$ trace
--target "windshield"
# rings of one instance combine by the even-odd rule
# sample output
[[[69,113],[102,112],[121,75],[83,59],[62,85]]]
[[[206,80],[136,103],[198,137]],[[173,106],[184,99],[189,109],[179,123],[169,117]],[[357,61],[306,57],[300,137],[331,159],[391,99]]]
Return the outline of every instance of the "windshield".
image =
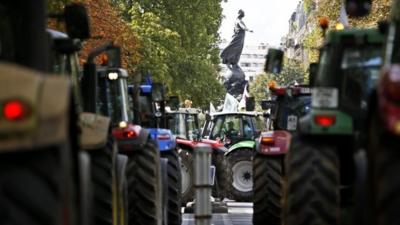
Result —
[[[217,139],[230,139],[229,143],[233,143],[239,140],[248,139],[253,139],[255,136],[254,129],[255,131],[254,124],[254,117],[245,115],[228,115],[224,116],[219,116],[215,118],[214,126],[211,132],[210,139],[216,140]]]
[[[343,79],[341,89],[341,97],[345,99],[348,103],[356,108],[366,108],[369,96],[377,81],[378,80],[380,68],[382,63],[381,50],[380,45],[373,45],[369,46],[349,48],[344,50],[341,65],[341,70],[343,75]]]
[[[80,70],[78,61],[78,57],[76,53],[72,54],[62,54],[54,50],[53,55],[53,72],[57,74],[69,75],[72,84],[72,88],[75,100],[75,105],[79,111],[80,113],[83,109],[82,108],[82,103],[80,89],[79,85],[80,75],[79,76]]]
[[[171,114],[171,118],[169,121],[169,126],[171,130],[172,133],[176,136],[183,139],[186,139],[186,130],[184,114],[174,113],[175,114]]]
[[[114,80],[110,80],[104,77],[100,77],[99,80],[98,97],[99,95],[98,102],[98,110],[104,115],[110,117],[113,124],[117,124],[122,121],[130,121],[132,118],[132,112],[130,112],[128,105],[128,99],[125,93],[122,93],[125,91],[123,79]]]

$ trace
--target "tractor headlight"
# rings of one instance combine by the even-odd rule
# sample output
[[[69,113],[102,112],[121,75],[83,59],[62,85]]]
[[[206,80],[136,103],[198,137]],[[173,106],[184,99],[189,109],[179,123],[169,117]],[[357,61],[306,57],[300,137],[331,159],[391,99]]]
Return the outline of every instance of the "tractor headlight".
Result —
[[[118,78],[118,73],[116,72],[112,72],[108,73],[108,79],[111,80],[117,80]]]

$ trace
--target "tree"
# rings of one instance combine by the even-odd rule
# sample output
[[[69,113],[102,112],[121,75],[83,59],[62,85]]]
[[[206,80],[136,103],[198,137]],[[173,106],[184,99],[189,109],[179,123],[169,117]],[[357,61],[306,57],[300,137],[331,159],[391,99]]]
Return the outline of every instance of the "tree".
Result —
[[[127,69],[132,75],[136,65],[140,60],[137,49],[138,49],[137,40],[128,23],[122,19],[122,18],[118,13],[117,9],[110,4],[107,0],[82,0],[78,2],[84,3],[88,11],[90,22],[91,34],[92,38],[84,42],[82,51],[80,53],[80,60],[83,64],[91,50],[110,41],[121,47],[122,66]],[[48,2],[48,9],[52,12],[59,12],[63,10],[65,4],[72,2],[71,0],[53,0]],[[64,28],[62,23],[58,23],[51,19],[47,25],[51,28],[63,31]]]
[[[140,44],[139,51],[141,59],[136,68],[145,73],[150,73],[157,80],[163,82],[168,85],[171,94],[177,94],[183,99],[192,99],[194,106],[207,108],[210,101],[216,102],[223,98],[224,90],[222,86],[216,79],[218,74],[219,54],[218,42],[219,40],[218,30],[221,22],[222,16],[221,0],[179,0],[159,1],[143,0],[138,3],[134,3],[128,0],[112,0],[113,4],[118,6],[122,11],[122,15],[130,15],[129,21],[132,29],[137,35]]]

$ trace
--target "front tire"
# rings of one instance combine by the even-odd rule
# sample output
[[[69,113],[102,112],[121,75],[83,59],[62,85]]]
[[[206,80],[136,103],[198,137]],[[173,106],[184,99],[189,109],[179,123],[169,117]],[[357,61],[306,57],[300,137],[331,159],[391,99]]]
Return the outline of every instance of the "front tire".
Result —
[[[254,149],[244,149],[238,149],[231,153],[226,157],[227,163],[226,173],[227,175],[227,194],[229,199],[235,200],[239,202],[251,202],[253,197],[253,186],[252,161]]]
[[[286,225],[299,225],[303,224],[312,225],[338,225],[340,220],[339,218],[340,208],[340,197],[339,188],[340,184],[339,175],[339,162],[336,150],[331,147],[312,140],[305,139],[301,136],[294,136],[292,139],[292,145],[287,156],[287,184],[284,194],[286,198],[284,208],[284,217]]]
[[[271,225],[282,225],[282,219],[281,215],[282,211],[283,183],[283,156],[280,155],[276,156],[267,156],[256,153],[253,162],[253,174],[254,190],[253,211],[254,209],[253,218],[253,225],[264,225],[266,220]]]
[[[93,189],[93,197],[92,216],[94,224],[99,225],[112,225],[114,218],[113,211],[114,213],[113,202],[113,181],[114,183],[113,174],[113,165],[114,143],[112,138],[109,138],[105,147],[101,149],[95,150],[89,150],[88,152],[90,156],[92,168],[91,169],[91,185]]]

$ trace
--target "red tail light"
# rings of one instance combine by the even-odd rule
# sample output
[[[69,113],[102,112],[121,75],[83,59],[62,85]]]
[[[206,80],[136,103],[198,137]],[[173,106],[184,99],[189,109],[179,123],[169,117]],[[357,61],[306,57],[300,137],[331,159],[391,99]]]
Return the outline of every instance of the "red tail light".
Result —
[[[274,94],[279,95],[285,95],[286,92],[286,88],[274,88],[273,91]]]
[[[129,127],[127,128],[114,128],[112,131],[113,136],[118,139],[128,139],[137,137],[138,135],[136,131],[131,129]]]
[[[334,115],[316,115],[314,118],[314,120],[316,124],[324,127],[328,127],[334,125],[336,121],[336,116]]]
[[[3,114],[5,118],[6,119],[12,121],[20,120],[24,119],[29,116],[29,108],[27,105],[20,101],[16,100],[6,102],[3,106]]]
[[[400,101],[400,64],[396,64],[391,66],[391,68],[383,73],[381,86],[383,91],[384,95],[391,99],[395,101]]]

